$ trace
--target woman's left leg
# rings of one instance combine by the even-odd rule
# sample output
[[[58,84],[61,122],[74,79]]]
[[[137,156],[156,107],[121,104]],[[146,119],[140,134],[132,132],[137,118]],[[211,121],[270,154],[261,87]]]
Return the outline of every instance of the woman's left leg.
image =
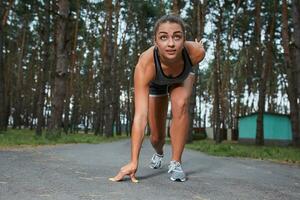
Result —
[[[189,75],[187,79],[181,84],[171,89],[170,94],[171,98],[172,120],[170,131],[172,150],[172,161],[176,161],[181,163],[181,158],[184,148],[188,134],[189,124],[189,103],[190,97],[192,93],[193,84],[195,79],[195,75]]]

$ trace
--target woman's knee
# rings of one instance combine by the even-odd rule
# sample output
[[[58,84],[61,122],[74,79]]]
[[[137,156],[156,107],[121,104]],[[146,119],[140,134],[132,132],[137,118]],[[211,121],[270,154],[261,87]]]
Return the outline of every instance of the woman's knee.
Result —
[[[188,115],[189,111],[189,98],[182,98],[178,99],[173,102],[172,103],[172,111],[173,117],[182,117]]]

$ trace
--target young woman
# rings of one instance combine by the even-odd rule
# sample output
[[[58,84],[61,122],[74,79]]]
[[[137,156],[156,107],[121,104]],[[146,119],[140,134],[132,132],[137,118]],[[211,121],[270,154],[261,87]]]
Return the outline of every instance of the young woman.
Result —
[[[156,152],[153,156],[150,163],[150,167],[154,169],[160,168],[163,156],[163,147],[165,143],[165,127],[167,114],[168,100],[170,96],[172,115],[172,121],[170,129],[172,152],[172,157],[169,167],[170,179],[173,181],[186,181],[186,176],[181,167],[181,158],[187,138],[189,125],[189,102],[195,77],[193,71],[193,66],[197,65],[205,56],[205,51],[201,41],[185,41],[185,28],[182,19],[173,15],[165,15],[158,20],[154,28],[154,46],[145,51],[140,57],[135,69],[134,77],[135,105],[135,114],[132,128],[131,149],[131,160],[127,165],[123,166],[119,172],[114,178],[110,178],[111,181],[121,181],[127,174],[133,182],[138,182],[135,176],[138,166],[138,162],[140,150],[144,135],[144,132],[148,119],[151,132],[150,138],[152,145]]]

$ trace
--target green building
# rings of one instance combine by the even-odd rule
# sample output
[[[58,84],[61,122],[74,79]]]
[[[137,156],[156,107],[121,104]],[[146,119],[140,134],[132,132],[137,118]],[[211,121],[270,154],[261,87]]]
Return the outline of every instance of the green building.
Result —
[[[289,116],[287,115],[268,113],[264,113],[263,117],[264,129],[264,139],[266,144],[281,144],[286,145],[291,144],[292,140],[292,134],[291,121]],[[254,143],[255,141],[256,135],[257,113],[255,113],[245,116],[239,117],[238,123],[239,137],[239,142]]]

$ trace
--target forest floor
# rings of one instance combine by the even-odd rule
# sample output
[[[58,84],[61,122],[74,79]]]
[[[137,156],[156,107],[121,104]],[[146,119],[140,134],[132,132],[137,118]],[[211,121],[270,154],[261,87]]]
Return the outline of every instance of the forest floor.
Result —
[[[94,144],[72,144],[4,149],[0,150],[0,200],[51,200],[96,200],[100,199],[115,200],[135,200],[139,199],[148,200],[164,200],[173,199],[188,200],[192,199],[199,200],[231,200],[235,199],[248,200],[272,200],[276,199],[285,200],[299,199],[300,193],[300,165],[283,164],[259,160],[212,156],[186,149],[183,156],[183,167],[187,174],[188,179],[185,183],[171,182],[167,173],[167,166],[170,159],[171,149],[169,145],[165,145],[165,161],[162,169],[155,170],[148,168],[149,160],[154,152],[148,139],[145,140],[141,151],[139,167],[137,174],[140,183],[132,183],[128,178],[121,182],[112,182],[107,179],[114,176],[122,166],[130,159],[130,140],[126,139],[110,143]]]

